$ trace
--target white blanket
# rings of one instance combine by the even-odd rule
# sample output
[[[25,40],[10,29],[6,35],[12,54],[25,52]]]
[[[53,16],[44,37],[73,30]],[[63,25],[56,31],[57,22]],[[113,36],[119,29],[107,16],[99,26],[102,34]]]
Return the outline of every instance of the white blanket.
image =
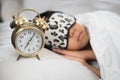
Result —
[[[90,42],[96,56],[100,67],[101,75],[102,79],[105,80],[120,80],[120,48],[119,50],[120,46],[120,16],[114,13],[106,11],[96,11],[98,12],[89,13],[81,15],[76,16],[77,18],[77,22],[86,26],[88,29],[90,36]]]
[[[11,34],[12,30],[9,27],[9,22],[7,23],[0,24],[0,80],[98,80],[99,78],[91,71],[80,63],[75,61],[69,60],[57,54],[46,49],[43,49],[43,50],[40,55],[39,55],[41,59],[40,61],[35,58],[20,58],[19,62],[18,60],[17,62],[16,60],[18,56],[18,55],[14,49],[11,43]]]

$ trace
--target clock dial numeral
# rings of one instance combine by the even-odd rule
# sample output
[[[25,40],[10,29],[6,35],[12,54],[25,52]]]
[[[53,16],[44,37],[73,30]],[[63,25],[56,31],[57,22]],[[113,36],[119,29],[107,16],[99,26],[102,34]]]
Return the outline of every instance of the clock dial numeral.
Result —
[[[38,47],[38,45],[35,46]]]
[[[20,43],[22,43],[22,40],[19,40]]]
[[[25,37],[21,35],[20,37],[21,39]]]
[[[37,40],[37,44],[38,43],[41,41]]]
[[[38,39],[38,36],[35,37]]]
[[[31,31],[28,31],[28,34],[31,34]]]
[[[28,49],[28,51],[31,51],[31,49]]]
[[[24,35],[26,35],[26,32],[24,32]]]
[[[22,43],[21,46],[22,47],[23,47]]]
[[[33,49],[34,50],[35,50],[34,46]]]

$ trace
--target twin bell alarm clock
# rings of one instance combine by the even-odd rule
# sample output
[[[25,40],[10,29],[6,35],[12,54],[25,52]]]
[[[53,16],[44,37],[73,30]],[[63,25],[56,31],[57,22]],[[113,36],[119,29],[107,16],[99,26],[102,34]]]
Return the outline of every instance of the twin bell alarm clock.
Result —
[[[16,51],[19,55],[17,59],[18,61],[20,57],[38,57],[36,58],[40,60],[39,55],[40,52],[44,46],[45,41],[44,38],[44,31],[47,27],[47,24],[44,19],[40,17],[39,12],[35,11],[37,10],[29,9],[25,9],[21,11],[20,11],[17,16],[13,16],[13,20],[10,24],[10,26],[13,30],[14,29],[11,36],[11,40],[12,44],[14,47]],[[38,16],[32,19],[33,20],[28,20],[21,16],[20,14],[24,12],[27,12],[25,11],[30,11],[36,13]]]

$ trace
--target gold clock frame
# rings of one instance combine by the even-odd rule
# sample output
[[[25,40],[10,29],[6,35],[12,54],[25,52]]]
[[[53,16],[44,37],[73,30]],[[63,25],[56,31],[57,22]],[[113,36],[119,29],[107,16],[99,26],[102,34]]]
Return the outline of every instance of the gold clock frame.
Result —
[[[11,25],[10,23],[10,26],[11,28],[15,28],[13,32],[12,31],[11,41],[16,51],[19,55],[17,59],[18,61],[20,58],[21,57],[28,57],[26,58],[34,57],[38,57],[36,58],[40,60],[39,55],[45,44],[44,33],[43,29],[44,31],[47,27],[48,26],[44,19],[40,17],[39,12],[35,11],[37,10],[29,9],[25,9],[21,11],[20,11],[17,16],[18,17],[13,16],[13,20]],[[38,32],[39,34],[40,36],[41,34],[42,42],[42,46],[41,47],[37,52],[29,54],[25,53],[24,53],[21,51],[19,49],[16,44],[16,38],[19,33],[25,30],[29,30],[27,29],[32,30],[34,30]],[[21,13],[25,11],[32,11],[36,13],[37,13],[38,17],[36,17],[32,20],[28,20],[30,21],[25,20],[25,18],[20,16]]]
[[[29,23],[24,24],[21,28],[17,28],[13,31],[12,36],[12,40],[11,38],[12,42],[12,45],[13,43],[14,47],[19,55],[18,59],[17,60],[21,57],[19,56],[28,57],[37,57],[39,60],[39,56],[38,56],[44,46],[44,42],[45,44],[44,40],[45,42],[43,30],[40,28],[38,28],[32,24],[28,22]],[[42,41],[42,45],[40,49],[38,49],[40,50],[36,52],[31,54],[27,54],[20,51],[18,47],[16,45],[16,38],[19,33],[25,30],[34,30],[38,32],[39,34],[40,36],[41,34]]]

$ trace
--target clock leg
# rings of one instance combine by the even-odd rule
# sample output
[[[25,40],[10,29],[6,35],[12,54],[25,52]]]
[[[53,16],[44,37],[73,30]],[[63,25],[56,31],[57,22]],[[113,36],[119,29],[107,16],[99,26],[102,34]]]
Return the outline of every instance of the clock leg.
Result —
[[[36,56],[39,61],[40,59],[38,55],[37,54]]]
[[[17,59],[17,62],[21,57],[21,55],[19,55]]]
[[[23,56],[19,55],[17,59],[17,61]],[[36,56],[39,61],[40,59],[38,55],[37,54]]]

